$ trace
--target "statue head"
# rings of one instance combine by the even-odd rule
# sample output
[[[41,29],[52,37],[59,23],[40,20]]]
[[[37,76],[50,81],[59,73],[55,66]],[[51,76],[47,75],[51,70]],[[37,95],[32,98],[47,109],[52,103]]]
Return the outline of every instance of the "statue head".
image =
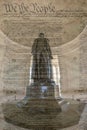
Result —
[[[44,33],[40,33],[39,36],[40,38],[44,38]]]

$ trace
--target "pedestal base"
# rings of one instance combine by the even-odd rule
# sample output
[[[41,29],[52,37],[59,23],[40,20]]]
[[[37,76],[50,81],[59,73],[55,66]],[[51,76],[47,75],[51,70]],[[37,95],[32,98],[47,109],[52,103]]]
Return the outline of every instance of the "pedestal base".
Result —
[[[71,101],[69,98],[70,105],[67,105],[67,102],[69,102],[64,100],[62,101],[64,102],[60,103],[60,106],[62,111],[60,112],[55,112],[55,113],[51,111],[52,112],[45,111],[45,113],[39,110],[38,112],[37,110],[37,113],[33,113],[31,112],[32,110],[31,111],[32,106],[32,102],[31,105],[30,107],[30,105],[25,108],[21,108],[17,107],[17,103],[13,104],[15,103],[7,103],[2,105],[4,116],[6,121],[15,125],[17,125],[24,128],[35,130],[57,130],[59,127],[59,129],[67,127],[74,125],[76,125],[79,121],[81,114],[84,108],[84,104],[81,103],[77,101]],[[64,110],[64,108],[65,108],[64,112],[62,109],[62,105]],[[68,108],[67,110],[65,106],[69,107]],[[36,108],[35,111],[36,112]]]
[[[41,113],[41,112],[45,114],[46,112],[46,114],[48,113],[52,114],[51,113],[53,114],[57,112],[57,113],[60,112],[61,112],[61,108],[58,101],[55,97],[55,90],[56,86],[54,81],[51,81],[42,83],[38,81],[39,82],[35,82],[29,86],[27,86],[26,95],[24,99],[18,103],[17,104],[18,107],[21,108],[25,109],[30,112],[31,110],[31,113]],[[61,99],[58,100],[61,101]]]
[[[46,98],[48,99],[27,99],[27,101],[25,104],[26,99],[25,101],[22,101],[18,103],[17,104],[18,107],[23,109],[27,111],[27,112],[31,112],[33,114],[40,114],[40,113],[48,115],[46,114],[51,114],[48,116],[55,115],[57,113],[61,112],[61,110],[62,110],[60,105],[56,99],[50,99]]]
[[[19,102],[15,103],[17,104],[9,103],[3,105],[3,110],[5,118],[6,121],[8,122],[19,126],[22,127],[35,130],[55,130],[58,128],[62,128],[76,124],[79,121],[81,113],[84,107],[84,105],[78,102],[74,101],[75,102],[73,106],[73,104],[69,104],[69,102],[62,99],[60,98],[58,101],[55,97],[55,89],[56,85],[52,82],[43,83],[36,82],[38,83],[31,84],[31,85],[27,87],[26,95],[24,99]]]

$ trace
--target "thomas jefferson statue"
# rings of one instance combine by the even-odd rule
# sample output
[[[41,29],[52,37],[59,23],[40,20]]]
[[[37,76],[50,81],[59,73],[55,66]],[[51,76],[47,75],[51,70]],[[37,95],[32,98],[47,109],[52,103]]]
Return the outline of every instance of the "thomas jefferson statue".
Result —
[[[39,38],[35,39],[32,47],[33,62],[32,69],[32,78],[34,81],[35,82],[39,82],[37,81],[42,82],[49,80],[53,79],[52,78],[52,64],[51,66],[52,55],[51,50],[49,44],[49,40],[46,38],[44,38],[44,33],[40,33],[39,36]]]
[[[32,53],[33,57],[32,68],[32,73],[31,78],[33,79],[33,83],[32,83],[28,86],[27,87],[26,91],[26,95],[22,101],[17,104],[18,107],[22,107],[32,112],[32,111],[36,113],[39,112],[43,112],[48,113],[51,109],[52,113],[56,111],[60,111],[60,105],[59,107],[58,102],[55,98],[55,91],[56,85],[54,81],[53,82],[52,71],[52,65],[51,61],[53,57],[52,56],[51,50],[49,44],[49,40],[46,38],[45,38],[43,33],[40,33],[38,38],[35,39],[32,48]],[[50,100],[47,100],[48,99]]]

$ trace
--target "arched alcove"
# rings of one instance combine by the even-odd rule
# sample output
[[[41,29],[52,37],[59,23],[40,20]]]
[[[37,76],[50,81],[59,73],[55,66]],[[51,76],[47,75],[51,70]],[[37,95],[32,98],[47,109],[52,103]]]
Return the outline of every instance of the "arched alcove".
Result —
[[[87,48],[86,47],[86,38],[87,40],[85,33],[86,35],[87,28],[84,29],[84,30],[77,38],[70,42],[64,45],[57,47],[51,47],[52,52],[54,59],[53,63],[52,63],[55,69],[57,69],[56,73],[58,73],[58,63],[59,65],[60,78],[61,76],[60,81],[57,81],[59,77],[55,76],[56,83],[58,82],[61,84],[60,89],[63,92],[69,92],[82,90],[86,90],[86,84],[85,77],[87,76],[82,77],[81,72],[82,70],[83,75],[85,75],[84,72],[85,72],[84,63],[86,63],[86,60],[84,60],[86,55],[83,54],[83,49]],[[9,39],[1,32],[0,31],[0,36],[2,40],[3,45],[2,47],[4,51],[3,58],[2,60],[5,61],[2,63],[4,63],[2,67],[2,87],[5,89],[9,88],[11,90],[16,90],[18,98],[19,100],[19,96],[21,93],[22,92],[24,96],[24,94],[26,90],[26,86],[29,85],[29,70],[31,62],[31,48],[20,45],[19,44],[14,42]],[[9,78],[9,75],[12,79],[12,75],[14,77],[14,81],[12,80],[6,81],[5,78],[6,74]],[[22,69],[25,72],[23,73],[22,74]],[[21,77],[22,81],[19,80]],[[55,61],[56,58],[56,63]],[[15,71],[15,75],[14,73]],[[13,66],[15,67],[12,67]]]

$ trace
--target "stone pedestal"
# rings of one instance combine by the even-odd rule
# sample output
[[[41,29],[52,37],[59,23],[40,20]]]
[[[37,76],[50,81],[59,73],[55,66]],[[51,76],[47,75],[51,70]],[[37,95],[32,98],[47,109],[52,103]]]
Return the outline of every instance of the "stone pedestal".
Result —
[[[76,101],[65,100],[60,98],[61,99],[56,99],[55,96],[55,88],[56,86],[54,82],[53,81],[51,82],[39,83],[41,82],[34,83],[27,87],[26,94],[25,98],[19,102],[17,103],[11,103],[3,104],[3,108],[4,116],[5,120],[9,123],[11,123],[15,125],[29,129],[36,130],[55,130],[69,126],[76,125],[78,122],[82,111],[84,107],[84,104],[82,104]],[[70,101],[70,105],[69,103]]]
[[[32,128],[34,130],[55,130],[57,128],[61,127],[61,119],[57,118],[57,116],[61,115],[62,112],[66,113],[68,110],[68,102],[63,100],[62,98],[56,98],[57,96],[57,94],[55,98],[55,88],[57,87],[54,81],[38,82],[40,81],[36,82],[35,82],[28,86],[27,87],[26,91],[26,95],[23,100],[22,100],[15,105],[14,104],[15,110],[20,113],[18,119],[15,119],[17,120],[11,118],[11,120],[7,115],[5,118],[8,122],[12,122],[12,123],[25,128]],[[23,117],[23,121],[22,119]],[[12,105],[11,106],[12,108]]]
[[[2,107],[3,107],[4,119],[5,119],[5,121],[7,121],[8,123],[11,123],[15,125],[20,126],[20,127],[27,128],[27,129],[32,129],[32,130],[57,130],[57,129],[61,129],[66,127],[69,127],[69,126],[76,125],[79,122],[80,117],[85,105],[85,104],[83,104],[80,102],[79,101],[71,100],[71,99],[69,99],[70,105],[68,106],[68,104],[67,103],[68,101],[67,100],[62,100],[58,102],[59,104],[57,104],[57,107],[58,105],[61,106],[62,111],[61,112],[55,111],[56,109],[55,110],[53,109],[56,106],[55,100],[51,102],[48,101],[47,103],[46,100],[42,100],[46,102],[42,102],[41,100],[37,100],[37,101],[32,100],[30,101],[28,100],[28,104],[21,108],[20,107],[17,107],[17,103],[16,102],[14,103],[14,102],[9,102],[9,103],[2,104]],[[44,109],[43,109],[44,107],[42,107],[43,105],[45,103],[46,106],[45,106],[45,112]],[[53,108],[52,107],[53,105],[55,105]],[[50,104],[49,107],[48,104]],[[39,108],[39,110],[37,108]],[[50,109],[51,107],[52,109]],[[53,102],[53,105],[52,105]],[[35,107],[38,106],[38,107]]]
[[[21,107],[27,110],[27,111],[31,111],[31,113],[37,113],[41,112],[45,114],[50,113],[52,113],[54,116],[54,113],[59,112],[61,112],[61,108],[59,104],[58,100],[60,101],[61,99],[56,99],[55,96],[55,88],[56,86],[54,81],[48,81],[43,83],[37,82],[33,83],[29,86],[27,86],[26,95],[24,99],[18,103],[17,102],[17,106],[21,108]]]

